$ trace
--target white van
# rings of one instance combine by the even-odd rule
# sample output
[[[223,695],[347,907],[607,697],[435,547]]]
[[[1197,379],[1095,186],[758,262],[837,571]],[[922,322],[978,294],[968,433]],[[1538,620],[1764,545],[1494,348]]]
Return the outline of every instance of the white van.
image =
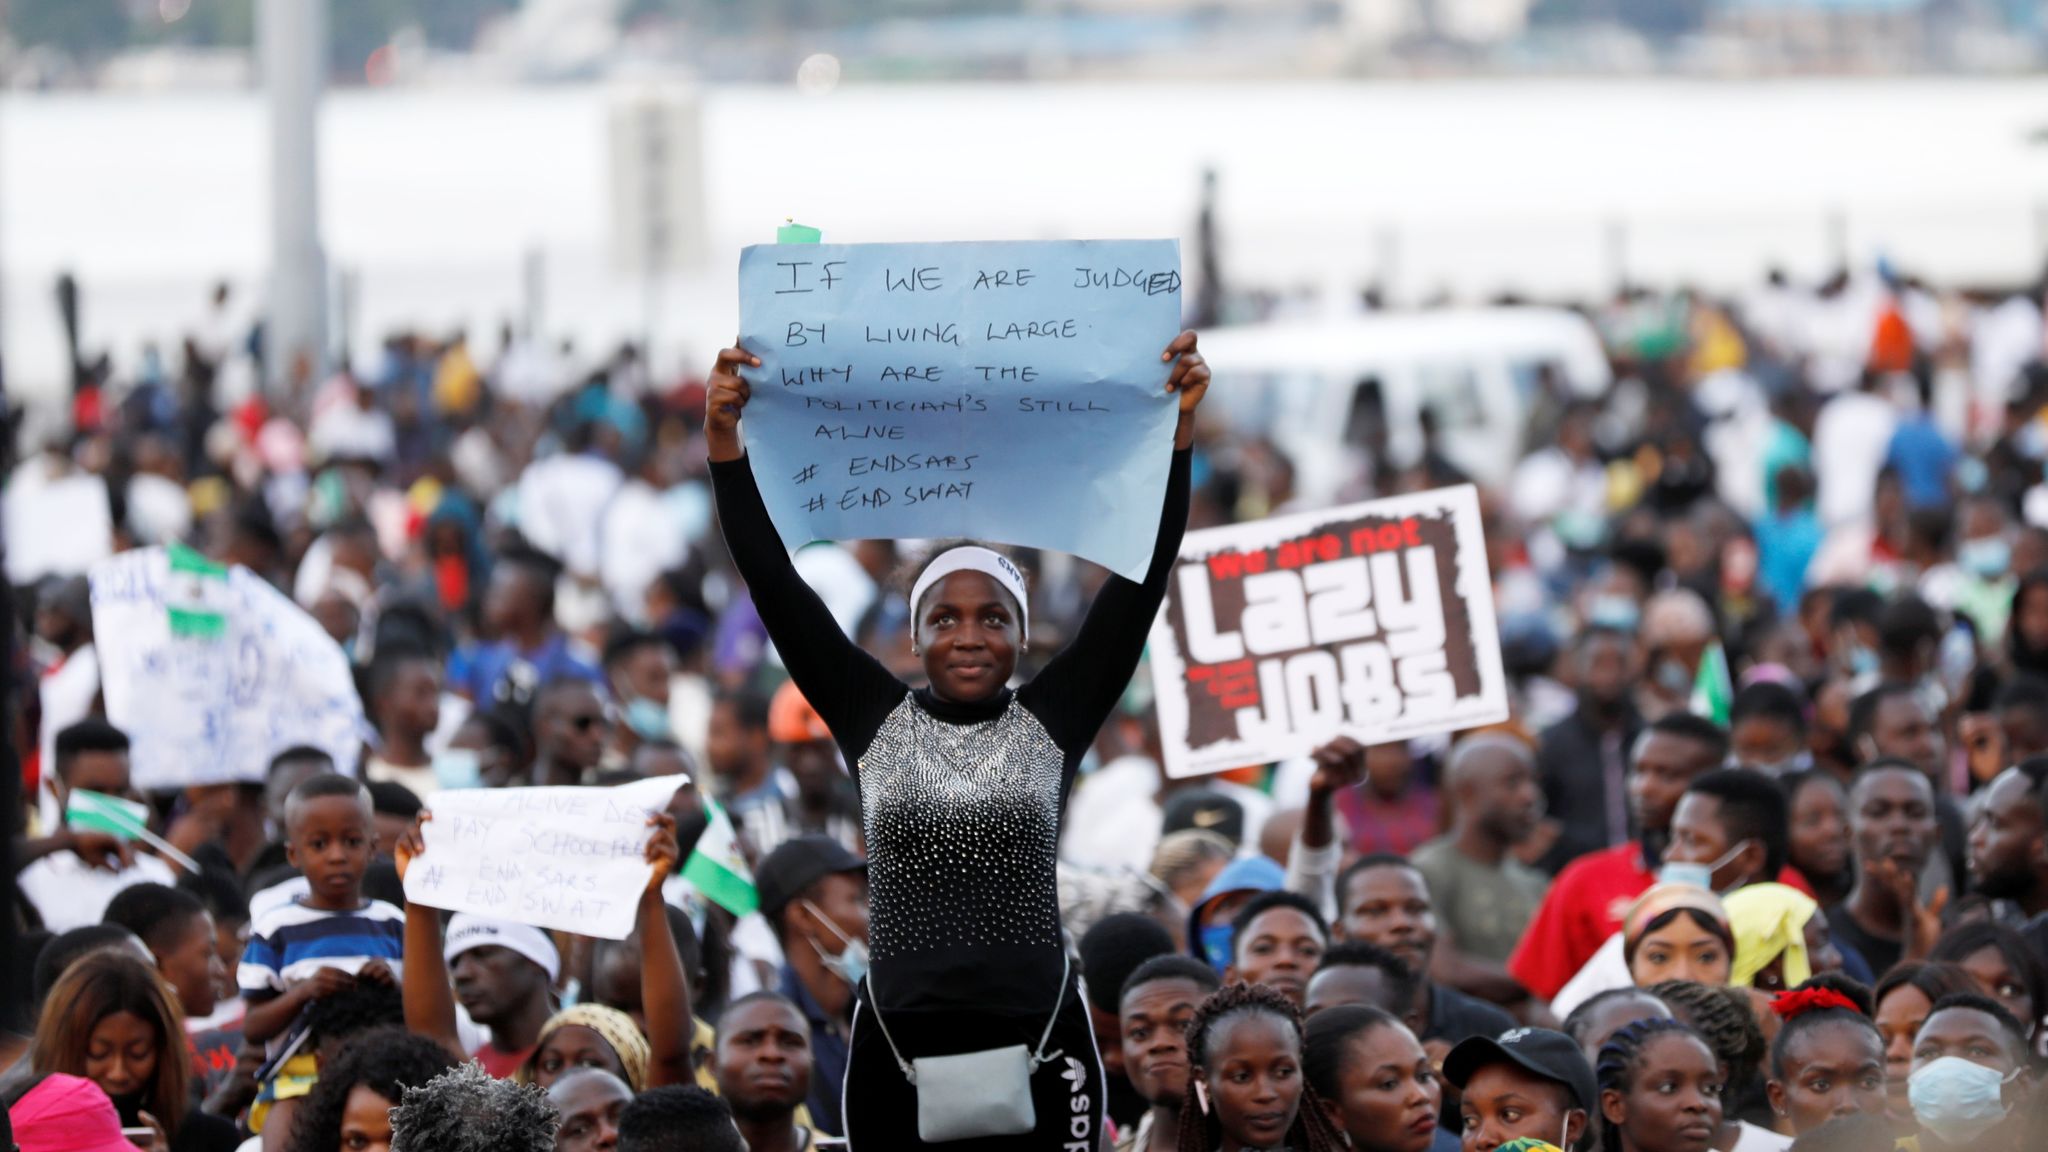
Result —
[[[1218,328],[1200,333],[1200,348],[1213,369],[1215,385],[1208,398],[1237,430],[1268,436],[1295,463],[1297,494],[1310,506],[1329,503],[1360,466],[1360,403],[1377,381],[1388,427],[1389,451],[1396,466],[1412,464],[1423,450],[1419,413],[1426,407],[1436,413],[1440,448],[1449,459],[1484,486],[1505,483],[1522,454],[1525,420],[1542,366],[1549,365],[1572,394],[1594,398],[1606,392],[1612,376],[1599,337],[1587,318],[1567,310],[1532,306],[1387,313]]]

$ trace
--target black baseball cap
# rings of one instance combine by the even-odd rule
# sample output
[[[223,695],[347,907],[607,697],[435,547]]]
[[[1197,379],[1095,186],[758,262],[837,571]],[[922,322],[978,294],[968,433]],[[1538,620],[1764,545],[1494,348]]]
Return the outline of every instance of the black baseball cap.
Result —
[[[1550,1029],[1524,1027],[1506,1031],[1496,1039],[1479,1036],[1467,1038],[1452,1049],[1441,1066],[1446,1080],[1461,1091],[1476,1072],[1487,1065],[1510,1062],[1535,1075],[1564,1085],[1572,1093],[1576,1107],[1592,1113],[1597,1109],[1599,1095],[1594,1073],[1578,1044],[1567,1035]]]
[[[867,863],[836,840],[825,836],[812,835],[793,838],[778,846],[761,860],[754,873],[760,912],[769,915],[777,913],[806,889],[826,875],[865,871]]]
[[[1184,830],[1195,829],[1220,834],[1234,846],[1243,844],[1246,823],[1243,806],[1238,800],[1218,790],[1210,788],[1196,788],[1176,792],[1168,799],[1162,814],[1162,835]]]

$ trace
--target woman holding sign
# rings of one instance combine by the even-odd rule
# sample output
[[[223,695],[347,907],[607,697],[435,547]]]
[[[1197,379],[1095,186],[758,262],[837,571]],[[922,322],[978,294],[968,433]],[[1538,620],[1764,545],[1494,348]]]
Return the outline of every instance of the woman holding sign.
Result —
[[[1023,575],[1009,559],[983,546],[946,548],[926,563],[909,596],[915,645],[930,686],[912,690],[841,633],[826,606],[798,575],[764,505],[742,445],[739,424],[751,390],[738,371],[761,361],[739,347],[721,351],[710,380],[706,432],[719,511],[729,550],[794,681],[829,727],[859,785],[870,859],[872,964],[860,990],[845,1088],[847,1138],[855,1150],[922,1148],[931,1142],[991,1151],[1093,1149],[1101,1138],[1105,1089],[1090,1027],[1062,939],[1054,873],[1061,816],[1079,761],[1134,672],[1178,551],[1188,513],[1193,419],[1211,377],[1188,331],[1165,349],[1166,391],[1179,399],[1175,451],[1151,564],[1143,584],[1111,575],[1075,638],[1035,679],[1013,691],[1007,685],[1028,642],[1028,597]]]

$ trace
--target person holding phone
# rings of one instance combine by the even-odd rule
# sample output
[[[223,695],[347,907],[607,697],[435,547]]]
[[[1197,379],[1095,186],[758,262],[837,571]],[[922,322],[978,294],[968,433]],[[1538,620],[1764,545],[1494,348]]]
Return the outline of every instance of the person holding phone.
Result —
[[[172,993],[152,966],[128,952],[108,950],[89,954],[74,963],[54,985],[40,1017],[30,1055],[30,1070],[37,1075],[62,1074],[90,1079],[113,1101],[125,1130],[150,1152],[233,1152],[241,1142],[233,1123],[190,1107],[189,1088],[192,1076],[183,1020]]]

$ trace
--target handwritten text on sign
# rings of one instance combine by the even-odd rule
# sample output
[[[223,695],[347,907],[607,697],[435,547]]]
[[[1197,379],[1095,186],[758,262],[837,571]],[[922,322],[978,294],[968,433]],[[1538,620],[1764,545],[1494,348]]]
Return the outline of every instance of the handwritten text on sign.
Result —
[[[609,788],[561,787],[444,790],[432,797],[432,819],[424,825],[425,851],[409,865],[403,889],[409,902],[601,938],[623,939],[632,931],[636,902],[650,880],[644,853],[652,832],[647,817],[663,810],[688,777],[672,775]]]
[[[1160,356],[1179,330],[1182,300],[1177,241],[1124,241],[756,246],[745,249],[740,266],[741,344],[764,362],[744,374],[754,389],[744,420],[748,452],[769,512],[786,544],[821,539],[975,537],[1075,553],[1138,580],[1149,562],[1169,466],[1176,404],[1163,388],[1170,369]]]
[[[1476,490],[1465,486],[1187,534],[1162,613],[1154,625],[1150,646],[1169,776],[1188,777],[1301,755],[1341,733],[1372,744],[1500,722],[1509,711]]]
[[[310,615],[255,574],[237,566],[216,579],[196,581],[176,571],[167,550],[155,547],[119,553],[92,567],[90,579],[97,651],[108,718],[132,738],[132,783],[142,790],[159,790],[228,782],[262,783],[272,756],[297,744],[325,750],[344,771],[352,771],[360,755],[364,716],[346,655]],[[180,609],[218,621],[214,630],[189,631],[174,624]]]

